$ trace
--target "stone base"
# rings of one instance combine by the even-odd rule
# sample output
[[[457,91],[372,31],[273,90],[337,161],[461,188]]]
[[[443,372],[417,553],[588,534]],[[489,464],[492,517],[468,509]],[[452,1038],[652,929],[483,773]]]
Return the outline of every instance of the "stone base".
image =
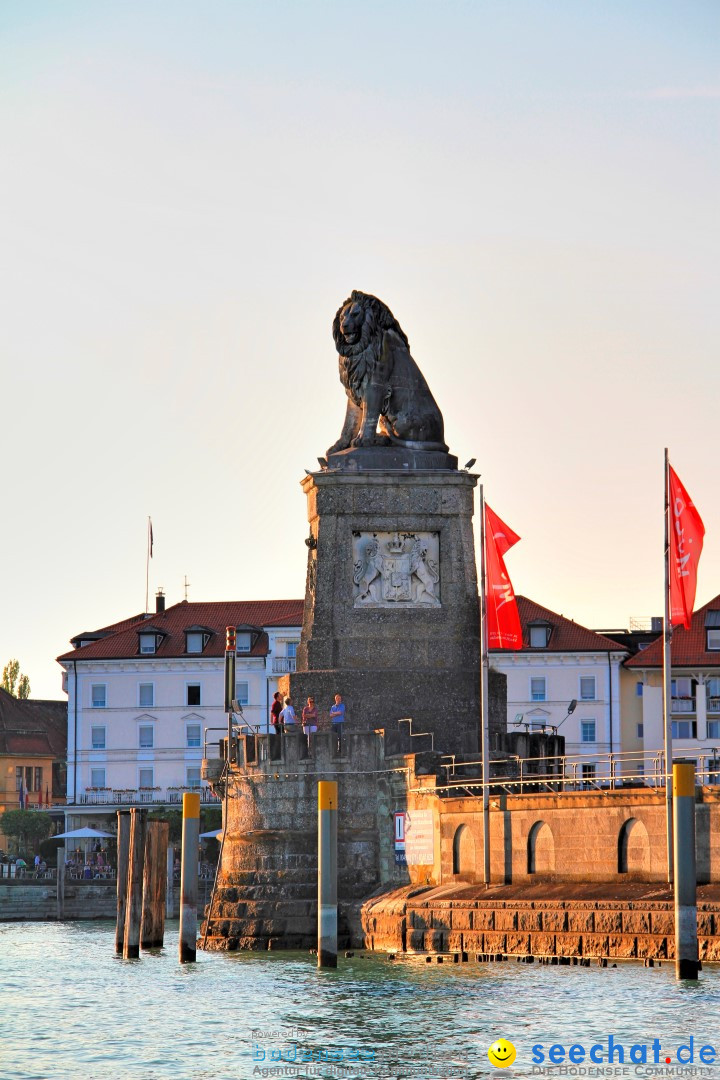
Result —
[[[399,470],[451,470],[458,471],[458,457],[441,450],[421,450],[389,445],[353,448],[328,455],[328,469],[352,472],[360,472],[370,470],[390,471]]]

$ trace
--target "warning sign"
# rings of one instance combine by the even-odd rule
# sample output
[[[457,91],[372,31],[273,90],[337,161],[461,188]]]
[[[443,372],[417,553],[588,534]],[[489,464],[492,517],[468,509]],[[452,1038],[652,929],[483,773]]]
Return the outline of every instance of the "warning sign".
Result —
[[[434,861],[434,845],[433,812],[429,810],[413,810],[405,813],[405,831],[404,836],[406,861],[408,865],[432,865]]]

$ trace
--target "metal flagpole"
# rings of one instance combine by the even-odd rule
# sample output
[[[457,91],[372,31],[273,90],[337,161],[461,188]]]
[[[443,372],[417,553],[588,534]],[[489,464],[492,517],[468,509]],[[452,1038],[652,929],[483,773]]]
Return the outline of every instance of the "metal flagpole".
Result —
[[[145,614],[147,614],[149,609],[149,563],[151,551],[151,518],[148,516],[147,543],[146,566],[146,591]]]
[[[481,687],[480,699],[482,758],[483,808],[483,881],[487,886],[490,882],[489,809],[489,734],[488,711],[488,668],[489,664],[488,653],[486,592],[485,523],[484,485],[479,483],[480,525],[480,627],[481,649]]]
[[[665,562],[664,593],[663,672],[663,703],[666,815],[667,861],[667,881],[673,883],[673,813],[672,790],[672,693],[671,644],[672,636],[670,594],[670,509],[668,448],[664,452],[665,512],[664,546]]]

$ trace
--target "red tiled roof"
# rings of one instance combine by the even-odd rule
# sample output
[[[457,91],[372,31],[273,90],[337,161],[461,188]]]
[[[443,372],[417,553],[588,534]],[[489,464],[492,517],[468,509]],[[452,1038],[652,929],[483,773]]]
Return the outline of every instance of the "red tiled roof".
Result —
[[[673,667],[720,667],[720,651],[708,651],[706,647],[707,641],[705,627],[705,617],[708,611],[720,611],[720,596],[717,596],[695,612],[691,620],[691,627],[687,631],[682,625],[673,628],[671,647],[671,663]],[[629,668],[662,668],[663,638],[662,634],[645,649],[639,652],[624,664]]]
[[[65,758],[67,750],[67,703],[63,701],[49,701],[38,699],[18,700],[0,688],[0,754],[11,754]]]
[[[198,603],[183,601],[161,612],[135,618],[116,624],[120,629],[80,649],[74,649],[58,657],[58,661],[129,658],[138,656],[138,634],[145,629],[158,631],[163,635],[156,652],[147,656],[163,658],[187,657],[185,633],[190,627],[200,625],[214,632],[202,653],[193,655],[219,657],[225,654],[225,626],[269,627],[298,626],[302,624],[303,600],[274,600],[269,601],[205,602]],[[268,635],[264,632],[259,634],[249,656],[265,656],[268,650]]]
[[[580,625],[522,596],[516,596],[523,634],[523,649],[537,653],[578,652],[626,652],[623,646],[614,641]],[[530,647],[529,625],[533,623],[548,623],[551,627],[548,644],[545,648]],[[507,651],[490,649],[490,653],[498,653]]]

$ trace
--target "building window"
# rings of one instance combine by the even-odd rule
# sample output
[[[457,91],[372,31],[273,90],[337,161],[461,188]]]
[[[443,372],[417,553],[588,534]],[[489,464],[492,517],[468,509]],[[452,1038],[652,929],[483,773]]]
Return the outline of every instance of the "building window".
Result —
[[[707,726],[707,739],[720,740],[720,721],[715,720],[713,721],[708,721]]]
[[[636,684],[636,696],[641,697],[643,696],[643,683],[639,681]]]
[[[580,698],[584,701],[592,701],[596,700],[596,681],[594,676],[580,676]]]
[[[594,743],[596,740],[596,720],[583,720],[581,723],[581,741],[584,743]]]
[[[237,654],[245,654],[250,653],[252,646],[252,634],[249,632],[238,632],[236,636],[236,650]]]
[[[713,677],[706,680],[707,709],[708,713],[720,713],[720,678]]]
[[[237,681],[235,687],[235,693],[236,699],[240,705],[245,706],[249,704],[249,683],[246,681]]]
[[[90,774],[90,786],[94,788],[104,788],[106,785],[106,770],[103,768],[92,768]]]
[[[682,713],[695,713],[695,681],[688,677],[679,677],[671,680],[672,710],[673,714]]]
[[[683,720],[681,721],[672,721],[672,739],[695,739],[697,736],[697,721]]]
[[[34,784],[33,789],[36,791],[42,791],[42,777],[43,771],[42,767],[37,767],[37,765],[34,769]]]
[[[139,749],[152,749],[154,745],[154,729],[152,725],[141,725],[139,728]]]
[[[139,706],[142,708],[152,708],[154,705],[154,684],[150,683],[143,684],[139,684]]]
[[[642,739],[644,736],[644,723],[637,723],[636,727],[637,737],[638,739]]]
[[[707,629],[707,651],[716,651],[720,650],[720,629]]]
[[[93,708],[106,708],[106,688],[105,684],[97,684],[91,686],[91,702]]]
[[[187,684],[186,689],[186,704],[189,706],[200,706],[201,702],[201,684],[196,684]]]
[[[210,635],[201,631],[190,631],[186,633],[186,652],[190,654],[198,654],[202,653]]]
[[[188,748],[199,748],[201,745],[202,733],[200,724],[188,724],[186,728],[186,744]]]
[[[286,654],[287,658],[295,659],[297,654],[297,648],[299,643],[296,641],[292,641],[286,643]]]
[[[706,612],[704,627],[706,631],[706,647],[708,651],[716,651],[720,650],[720,610],[710,610]]]
[[[531,701],[546,701],[546,677],[532,677],[530,681]]]
[[[141,654],[153,654],[156,652],[157,644],[157,635],[153,634],[140,634],[139,637]]]
[[[93,750],[106,750],[106,728],[103,726],[93,726],[91,729],[91,744]]]
[[[549,638],[549,626],[544,625],[531,625],[529,628],[529,642],[531,648],[546,648]]]
[[[193,766],[191,767],[187,767],[186,772],[186,783],[188,787],[199,788],[201,785],[201,772],[200,767]]]
[[[152,788],[154,785],[154,769],[152,768],[140,768],[138,773],[139,781],[139,788]]]

